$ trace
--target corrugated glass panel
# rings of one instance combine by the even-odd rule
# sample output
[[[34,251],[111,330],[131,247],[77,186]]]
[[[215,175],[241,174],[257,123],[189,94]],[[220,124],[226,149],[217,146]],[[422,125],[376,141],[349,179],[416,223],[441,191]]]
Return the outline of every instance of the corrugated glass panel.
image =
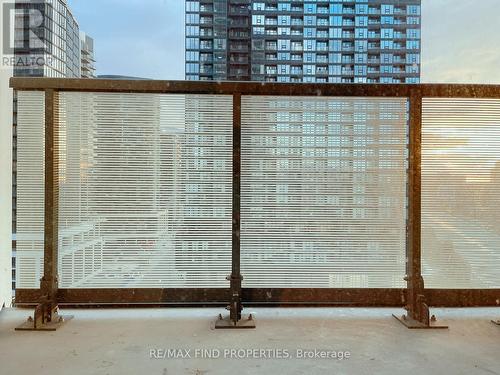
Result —
[[[500,196],[500,100],[474,99],[453,99],[423,98],[422,169],[422,252],[423,272],[427,288],[500,288],[500,212],[499,208]]]
[[[63,288],[95,288],[228,287],[225,278],[230,271],[231,242],[232,140],[232,96],[87,93],[60,93],[60,140],[59,284]],[[29,149],[41,160],[40,147],[43,137],[39,137]],[[32,188],[42,198],[43,187],[37,171],[37,183]],[[34,282],[26,280],[23,287],[35,287]],[[32,124],[34,128],[44,124]],[[41,227],[35,230],[39,236]]]
[[[245,287],[314,287],[327,288],[404,287],[405,257],[407,126],[407,100],[403,98],[352,98],[243,96],[242,101],[242,231],[241,235],[242,269]]]
[[[16,288],[38,288],[40,279],[43,274],[43,255],[44,203],[44,166],[45,96],[44,92],[18,91],[17,133],[17,201],[16,284]]]

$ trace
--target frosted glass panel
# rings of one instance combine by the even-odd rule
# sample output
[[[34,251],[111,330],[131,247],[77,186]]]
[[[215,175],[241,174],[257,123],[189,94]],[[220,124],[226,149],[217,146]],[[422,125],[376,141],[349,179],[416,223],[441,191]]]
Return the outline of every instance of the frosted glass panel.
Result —
[[[405,251],[407,128],[407,99],[389,98],[343,98],[245,96],[242,99],[242,182],[241,235],[242,269],[245,287],[307,287],[334,288],[403,287],[405,270]]]
[[[500,100],[470,99],[432,99],[423,100],[422,191],[422,232],[423,272],[427,288],[500,288]]]
[[[16,265],[16,288],[38,288],[40,279],[43,275],[43,255],[44,203],[44,166],[45,96],[44,92],[19,91],[18,96],[17,135],[17,222]]]
[[[232,96],[87,93],[60,93],[60,135],[59,280],[60,288],[107,288],[228,287],[225,278],[230,271],[232,211]],[[22,287],[36,287],[31,280],[23,280],[21,275]],[[40,197],[43,189],[38,180],[33,188]],[[41,150],[38,144],[33,148],[39,159]],[[35,228],[39,236],[41,228]]]

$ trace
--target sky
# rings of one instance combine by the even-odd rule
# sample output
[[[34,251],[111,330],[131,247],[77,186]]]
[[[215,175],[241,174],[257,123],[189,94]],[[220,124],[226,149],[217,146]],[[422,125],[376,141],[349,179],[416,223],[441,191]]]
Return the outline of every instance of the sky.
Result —
[[[115,74],[155,79],[184,80],[184,0],[68,0],[81,29],[94,38],[98,74]],[[422,0],[422,83],[481,83],[500,84],[500,0]]]

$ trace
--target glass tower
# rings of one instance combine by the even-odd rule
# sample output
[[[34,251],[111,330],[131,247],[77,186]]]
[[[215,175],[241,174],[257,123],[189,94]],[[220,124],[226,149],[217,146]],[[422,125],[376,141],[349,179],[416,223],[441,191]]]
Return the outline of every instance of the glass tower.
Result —
[[[286,0],[199,0],[186,2],[186,80],[245,80],[279,82],[382,83],[419,83],[420,77],[421,22],[421,0]]]
[[[80,47],[79,26],[70,9],[66,0],[38,0],[34,1],[20,1],[16,3],[15,32],[15,59],[14,76],[21,77],[30,77],[79,78],[81,74]],[[30,24],[37,21],[32,14],[35,9],[39,11],[40,19],[38,27],[34,27]]]
[[[15,65],[13,71],[15,77],[79,78],[81,74],[81,59],[79,26],[68,5],[67,0],[25,0],[15,2],[15,32],[14,41]],[[14,92],[13,113],[13,189],[12,204],[13,208],[12,217],[13,242],[12,263],[13,271],[12,290],[16,287],[17,242],[19,239],[17,235],[17,164],[17,94]]]
[[[94,45],[94,40],[90,36],[83,32],[80,32],[81,54],[81,78],[96,78],[95,73],[96,69],[95,68]]]

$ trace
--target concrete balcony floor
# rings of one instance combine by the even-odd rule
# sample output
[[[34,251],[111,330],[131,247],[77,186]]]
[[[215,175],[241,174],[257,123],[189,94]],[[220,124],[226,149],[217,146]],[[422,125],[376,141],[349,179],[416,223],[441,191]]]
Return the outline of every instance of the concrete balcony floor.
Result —
[[[392,313],[403,314],[400,309],[294,308],[251,308],[244,311],[255,313],[257,325],[256,330],[213,330],[210,323],[222,309],[183,308],[143,309],[93,309],[63,310],[62,314],[72,314],[76,317],[56,332],[15,332],[14,328],[33,312],[25,309],[4,309],[0,314],[0,374],[156,374],[160,375],[171,374],[370,374],[500,374],[500,327],[490,323],[491,318],[500,318],[500,309],[432,309],[441,323],[449,325],[449,330],[409,330],[391,317]],[[295,358],[297,348],[350,352],[350,359],[268,359],[262,358],[224,359],[224,349],[286,349]],[[190,358],[151,359],[151,349],[191,349]],[[220,358],[200,358],[195,349],[220,350]]]

